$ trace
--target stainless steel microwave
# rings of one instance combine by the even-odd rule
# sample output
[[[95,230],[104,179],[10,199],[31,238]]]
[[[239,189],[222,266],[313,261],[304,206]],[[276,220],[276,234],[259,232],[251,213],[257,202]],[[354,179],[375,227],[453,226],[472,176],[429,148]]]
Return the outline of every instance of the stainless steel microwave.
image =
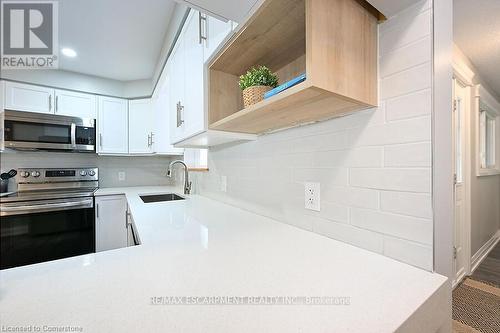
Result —
[[[12,111],[6,110],[4,117],[4,140],[5,148],[24,150],[49,150],[79,152],[95,152],[96,142],[95,123],[95,119],[88,119],[66,116],[30,112]]]

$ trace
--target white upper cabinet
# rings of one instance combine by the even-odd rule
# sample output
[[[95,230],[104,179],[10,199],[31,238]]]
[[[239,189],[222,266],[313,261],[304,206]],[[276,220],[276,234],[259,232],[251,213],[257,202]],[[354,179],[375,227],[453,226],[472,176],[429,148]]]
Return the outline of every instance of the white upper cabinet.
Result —
[[[98,101],[98,153],[105,154],[128,154],[128,101],[125,99],[99,96]]]
[[[169,88],[171,88],[168,75],[162,75],[162,77],[159,81],[151,101],[153,112],[154,126],[153,135],[153,146],[154,152],[158,154],[175,155],[183,155],[183,149],[172,147],[170,135],[170,93]]]
[[[232,30],[232,22],[230,21],[225,22],[213,17],[209,16],[205,16],[206,23],[205,26],[205,31],[204,31],[206,39],[205,40],[204,61],[207,61],[217,48],[223,41],[226,37]]]
[[[204,46],[203,41],[200,37],[200,25],[203,21],[199,19],[201,14],[196,11],[191,11],[190,16],[188,17],[183,35],[184,45],[184,53],[183,57],[185,60],[184,87],[184,91],[185,98],[183,102],[184,110],[184,129],[182,137],[186,138],[203,131],[205,122],[204,101],[204,71],[203,67],[204,63]]]
[[[209,15],[218,16],[225,19],[232,20],[237,22],[241,22],[248,14],[252,7],[256,4],[257,0],[240,0],[236,1],[232,0],[183,0],[187,6],[196,7]],[[285,13],[281,13],[284,15]]]
[[[65,115],[82,118],[97,118],[96,105],[96,99],[95,95],[89,94],[56,89],[55,92],[55,114]]]
[[[32,112],[45,113],[54,113],[54,89],[33,85],[17,83],[6,81],[5,84],[5,108],[11,110]]]
[[[184,121],[184,99],[185,64],[183,55],[184,51],[184,41],[180,36],[173,50],[169,60],[167,63],[167,76],[169,76],[170,90],[169,107],[169,111],[171,115],[170,130],[171,142],[174,143],[183,138],[183,131],[185,126]]]
[[[153,153],[153,111],[150,99],[140,99],[136,100],[129,100],[129,154],[149,154]]]

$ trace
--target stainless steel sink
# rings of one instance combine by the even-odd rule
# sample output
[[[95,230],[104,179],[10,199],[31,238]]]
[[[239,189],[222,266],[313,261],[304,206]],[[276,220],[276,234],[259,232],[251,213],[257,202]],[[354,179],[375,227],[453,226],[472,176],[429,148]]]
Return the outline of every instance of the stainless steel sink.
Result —
[[[167,194],[146,195],[140,196],[140,197],[144,203],[148,203],[163,202],[167,201],[184,200],[185,198],[173,193],[169,193]]]

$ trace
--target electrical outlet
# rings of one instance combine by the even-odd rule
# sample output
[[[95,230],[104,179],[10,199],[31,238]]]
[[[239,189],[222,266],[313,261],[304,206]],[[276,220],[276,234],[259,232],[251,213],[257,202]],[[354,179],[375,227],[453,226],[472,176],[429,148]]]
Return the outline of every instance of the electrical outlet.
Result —
[[[305,208],[310,210],[319,211],[320,211],[320,183],[310,182],[305,182]]]
[[[227,192],[227,176],[221,176],[220,189],[223,192]]]
[[[120,171],[119,173],[118,171],[118,180],[121,181],[125,181],[126,179],[126,173],[124,171]]]

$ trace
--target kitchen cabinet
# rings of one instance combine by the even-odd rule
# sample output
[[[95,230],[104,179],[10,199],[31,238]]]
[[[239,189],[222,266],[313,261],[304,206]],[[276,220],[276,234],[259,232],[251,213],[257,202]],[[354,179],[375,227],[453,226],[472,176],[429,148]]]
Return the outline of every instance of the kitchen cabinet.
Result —
[[[54,113],[54,96],[55,92],[53,88],[48,88],[34,85],[5,81],[5,109],[20,111],[44,113]]]
[[[127,203],[126,199],[124,195],[118,195],[114,196],[99,196],[95,197],[95,213],[96,247],[96,252],[120,248],[128,246],[128,236]]]
[[[100,96],[98,99],[98,133],[97,137],[98,141],[98,154],[129,154],[128,143],[128,101],[124,99]]]
[[[213,17],[212,16],[204,15],[205,24],[204,55],[204,61],[208,60],[210,57],[219,46],[229,34],[232,30],[233,23],[230,21],[226,22]]]
[[[129,207],[127,205],[127,217],[126,215],[127,221],[127,246],[133,246],[138,245],[140,244],[138,235],[135,229],[135,225],[134,220]]]
[[[257,135],[340,116],[378,106],[377,54],[378,24],[381,14],[368,8],[365,3],[357,0],[330,1],[277,0],[267,0],[239,29],[207,65],[209,94],[208,119],[208,129],[253,134]],[[244,109],[241,91],[236,83],[239,77],[252,66],[265,65],[278,74],[280,85],[304,73],[306,78],[303,82]],[[361,38],[352,38],[352,36],[364,36]],[[247,49],[251,43],[252,51]]]
[[[177,147],[189,148],[206,147],[214,143],[224,143],[245,140],[254,140],[256,136],[243,134],[214,131],[209,131],[207,127],[207,119],[206,115],[207,97],[205,83],[205,70],[204,63],[212,54],[231,31],[232,27],[231,22],[223,22],[200,13],[195,10],[191,10],[180,34],[166,68],[171,83],[169,107],[171,116],[171,141]]]
[[[151,103],[153,111],[154,126],[153,135],[153,149],[156,154],[165,155],[182,155],[184,150],[181,148],[176,148],[171,144],[170,131],[170,114],[169,109],[170,93],[169,88],[171,87],[169,78],[166,74],[166,70],[160,78],[151,100]]]
[[[70,116],[82,118],[90,118],[94,119],[97,118],[96,106],[96,96],[91,94],[75,92],[71,91],[56,89],[55,92],[55,114],[65,115]]]
[[[202,10],[204,12],[223,19],[232,20],[237,22],[241,22],[248,14],[252,8],[257,2],[257,0],[241,0],[237,1],[231,0],[220,0],[216,1],[210,0],[184,0],[187,6],[191,7],[195,7]]]
[[[129,154],[149,154],[153,153],[153,111],[150,99],[129,100],[128,116],[129,118]]]

